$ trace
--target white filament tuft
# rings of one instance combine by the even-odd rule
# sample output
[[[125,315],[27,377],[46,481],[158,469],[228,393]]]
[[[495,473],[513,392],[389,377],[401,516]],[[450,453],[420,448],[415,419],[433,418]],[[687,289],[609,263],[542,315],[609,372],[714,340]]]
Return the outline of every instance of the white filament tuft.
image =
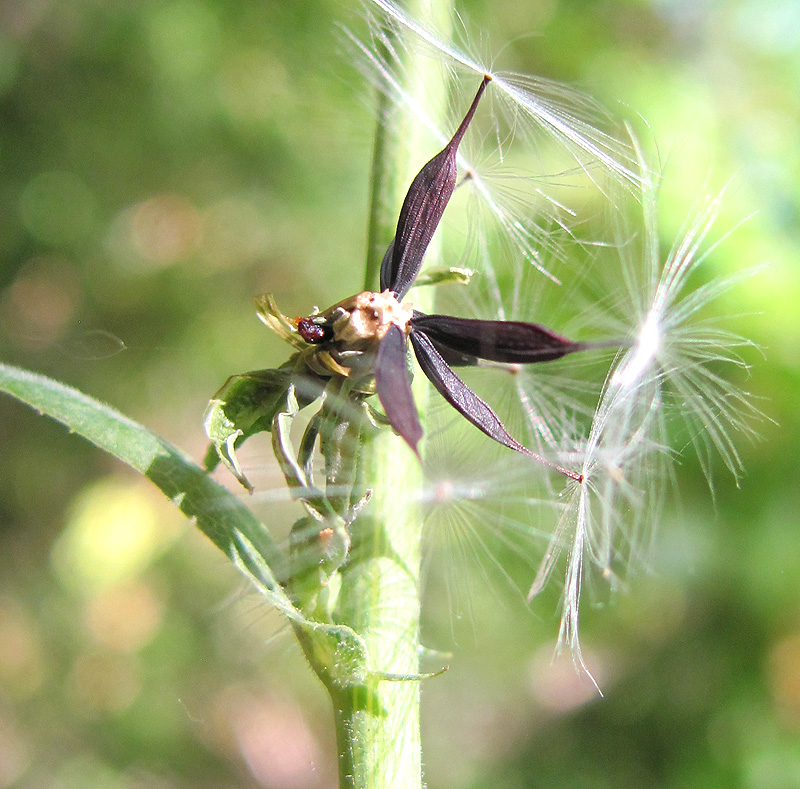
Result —
[[[579,165],[592,177],[591,170],[597,162],[624,181],[635,187],[641,185],[631,150],[615,138],[600,130],[581,114],[599,116],[605,114],[599,106],[588,97],[564,85],[539,78],[495,70],[491,65],[467,54],[448,42],[433,29],[412,18],[390,0],[366,0],[365,6],[376,11],[383,25],[392,27],[406,39],[416,39],[417,48],[432,50],[453,66],[481,77],[487,75],[491,77],[502,102],[515,123],[526,118],[557,139],[571,151]]]
[[[753,436],[752,422],[760,415],[747,396],[724,378],[718,370],[720,365],[744,366],[736,351],[748,342],[698,318],[698,313],[743,276],[712,280],[693,290],[688,285],[689,276],[721,241],[700,252],[719,210],[721,197],[717,195],[697,213],[658,271],[656,237],[645,238],[645,268],[650,286],[631,293],[638,303],[627,306],[628,313],[644,315],[631,348],[615,360],[596,408],[587,439],[573,453],[580,458],[584,483],[573,493],[531,589],[531,596],[540,592],[551,575],[560,554],[567,553],[559,645],[570,649],[576,664],[585,670],[579,644],[579,612],[582,581],[593,567],[605,578],[617,578],[612,565],[629,566],[642,552],[642,536],[653,534],[661,505],[660,491],[670,475],[669,462],[674,453],[666,443],[667,423],[682,421],[710,483],[709,448],[714,447],[735,477],[742,466],[731,434],[734,429]],[[652,192],[643,195],[647,233],[657,233]],[[649,304],[640,305],[641,294],[649,293]]]
[[[485,221],[528,266],[516,268],[511,301],[492,265],[484,265],[481,285],[494,317],[539,321],[543,317],[517,314],[534,310],[521,297],[520,281],[529,269],[544,273],[553,285],[565,284],[558,306],[578,309],[570,298],[590,275],[580,270],[571,284],[557,267],[567,256],[565,241],[574,249],[611,250],[617,258],[615,290],[595,295],[591,304],[629,345],[618,353],[597,383],[575,380],[559,362],[545,368],[508,370],[507,388],[523,416],[526,443],[545,456],[559,455],[559,463],[580,470],[584,482],[570,485],[558,503],[556,524],[530,592],[531,598],[543,589],[561,560],[566,557],[559,644],[571,651],[576,664],[585,670],[579,639],[580,596],[588,573],[594,568],[607,580],[645,554],[662,505],[661,488],[670,480],[672,451],[666,440],[668,421],[679,419],[710,481],[710,451],[714,448],[735,476],[742,466],[732,435],[736,429],[752,436],[751,421],[759,415],[747,395],[729,384],[718,368],[746,366],[737,354],[750,343],[701,315],[707,306],[745,275],[712,279],[692,290],[692,276],[728,234],[711,244],[706,243],[719,214],[724,192],[700,202],[665,259],[660,252],[656,209],[658,181],[632,132],[626,144],[604,130],[610,120],[600,107],[577,91],[550,81],[504,72],[446,42],[433,28],[413,19],[390,0],[364,0],[373,14],[370,45],[344,31],[359,55],[362,69],[379,89],[418,120],[443,146],[452,133],[431,120],[423,103],[402,89],[403,55],[439,57],[456,74],[493,78],[489,93],[503,116],[494,125],[494,173],[479,164],[468,139],[458,154],[458,166],[466,172],[485,224],[474,234],[482,260],[490,260],[493,249]],[[535,148],[542,139],[568,152],[567,168],[549,181],[563,183],[565,174],[588,179],[594,199],[600,194],[618,222],[624,222],[622,202],[633,197],[643,214],[620,238],[582,243],[576,236],[586,217],[562,200],[503,171],[515,139]],[[465,540],[482,541],[478,525],[489,523],[488,506],[497,492],[471,478],[462,482],[448,476],[433,485],[423,497],[425,505],[442,515],[449,527],[441,530],[457,552],[470,553]],[[530,537],[527,525],[514,522],[514,528]],[[624,193],[618,203],[608,193],[610,188]],[[501,171],[505,191],[492,180]],[[631,239],[640,239],[640,224],[644,230],[640,250]],[[604,285],[589,281],[587,289],[601,289]]]
[[[611,381],[614,385],[625,388],[633,385],[636,380],[640,379],[655,361],[661,344],[661,328],[657,311],[651,308],[639,333],[638,340],[630,357],[625,359],[624,363],[614,371]]]

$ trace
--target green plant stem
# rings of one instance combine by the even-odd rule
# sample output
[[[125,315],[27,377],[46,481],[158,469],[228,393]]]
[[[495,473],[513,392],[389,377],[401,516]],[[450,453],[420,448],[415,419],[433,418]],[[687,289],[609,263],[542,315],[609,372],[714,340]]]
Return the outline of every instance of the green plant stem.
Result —
[[[419,461],[401,439],[386,429],[364,447],[365,480],[373,492],[369,512],[355,521],[352,527],[353,548],[351,558],[342,573],[341,606],[342,621],[364,638],[369,663],[364,687],[329,688],[334,702],[341,789],[413,789],[422,783],[419,714],[420,682],[415,679],[419,674],[420,550],[422,519],[420,492],[423,480]],[[418,119],[382,100],[373,156],[371,205],[365,287],[375,289],[382,256],[391,240],[403,198],[415,174],[442,146],[425,133]],[[444,118],[448,82],[443,65],[428,58],[406,65],[404,89],[426,107],[432,118]],[[428,18],[433,11],[439,29],[450,30],[453,0],[410,1],[406,9],[414,16],[423,7]],[[415,399],[424,422],[427,382],[419,375],[414,386]],[[432,308],[432,292],[412,291],[414,306],[424,310]],[[440,250],[434,242],[427,252],[426,263],[435,264]]]

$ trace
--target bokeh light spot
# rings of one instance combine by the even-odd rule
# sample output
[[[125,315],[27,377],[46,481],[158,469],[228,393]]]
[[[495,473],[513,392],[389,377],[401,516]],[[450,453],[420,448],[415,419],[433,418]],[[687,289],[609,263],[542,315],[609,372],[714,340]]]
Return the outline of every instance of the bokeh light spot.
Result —
[[[254,697],[246,688],[230,688],[219,697],[215,705],[220,725],[229,730],[258,785],[272,789],[310,789],[317,786],[327,786],[325,771],[318,769],[321,761],[320,749],[298,706],[281,700]]]
[[[120,713],[129,707],[137,697],[141,686],[138,663],[134,657],[117,654],[83,654],[75,663],[69,678],[68,687],[75,708],[83,714],[92,715],[112,715]]]
[[[201,238],[202,226],[199,214],[189,202],[182,197],[175,195],[160,195],[137,205],[132,210],[128,227],[130,245],[147,262],[161,266],[175,263],[185,258],[195,250]]]
[[[158,598],[151,587],[143,583],[133,583],[109,588],[91,600],[86,615],[88,629],[97,644],[119,651],[127,652],[137,650],[144,646],[155,636],[163,619],[163,603]]]
[[[8,596],[1,596],[0,601],[0,683],[10,696],[26,696],[32,694],[41,686],[44,676],[44,666],[40,640],[34,623],[18,601]]]
[[[552,646],[546,645],[537,651],[531,660],[529,676],[529,691],[533,699],[543,708],[557,714],[566,714],[600,698],[598,688],[584,672],[577,671],[571,656],[566,654],[554,658]],[[610,687],[610,666],[595,653],[584,650],[583,657],[588,671],[600,687],[606,689]]]
[[[57,573],[66,586],[73,589],[91,593],[132,579],[146,568],[154,558],[162,552],[178,533],[175,519],[163,514],[155,499],[156,494],[143,485],[108,479],[91,485],[80,493],[73,503],[66,527],[54,544],[51,557]]]
[[[218,79],[217,88],[220,101],[234,120],[245,123],[256,121],[270,122],[275,119],[275,102],[285,102],[287,95],[289,78],[284,67],[264,50],[252,49],[238,52],[226,62]]]
[[[180,0],[163,5],[151,15],[149,22],[148,39],[150,53],[159,71],[167,76],[182,80],[201,75],[215,57],[219,39],[219,24],[213,13],[202,3]]]
[[[22,191],[19,202],[20,218],[25,229],[40,243],[56,246],[69,245],[90,233],[94,226],[96,212],[95,199],[86,185],[80,178],[69,172],[54,171],[41,173],[31,179]]]
[[[270,237],[267,221],[252,202],[243,198],[232,197],[217,202],[206,211],[204,224],[205,228],[202,251],[205,258],[216,267],[225,268],[240,266],[263,259],[268,254],[270,246]]]
[[[17,780],[24,774],[30,763],[30,746],[25,740],[12,721],[0,714],[0,789],[16,785]]]
[[[6,335],[19,347],[30,350],[40,350],[61,339],[72,321],[81,303],[81,288],[75,268],[69,261],[55,257],[40,257],[28,261],[0,299],[0,323]]]
[[[769,3],[758,2],[758,0],[752,0],[740,4],[734,17],[739,38],[749,47],[756,48],[771,55],[779,52],[790,53],[800,45],[800,5],[794,0],[773,0]]]
[[[769,679],[774,699],[787,722],[800,728],[800,633],[795,633],[774,645],[769,656]]]

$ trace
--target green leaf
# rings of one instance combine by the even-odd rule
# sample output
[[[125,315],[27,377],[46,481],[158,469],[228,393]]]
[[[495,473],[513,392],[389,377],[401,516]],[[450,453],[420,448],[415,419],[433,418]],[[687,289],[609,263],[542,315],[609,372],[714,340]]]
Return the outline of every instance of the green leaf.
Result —
[[[291,383],[292,370],[284,368],[257,371],[231,376],[209,402],[204,419],[205,430],[218,456],[235,477],[250,493],[254,489],[245,476],[236,457],[235,450],[245,440],[256,433],[270,430],[273,419],[284,403]],[[213,456],[210,452],[205,465],[211,469],[216,464],[209,461]]]
[[[61,423],[99,448],[111,454],[148,478],[230,558],[235,561],[240,549],[239,535],[243,535],[275,578],[284,579],[288,570],[286,558],[278,549],[265,528],[236,496],[210,478],[208,473],[178,449],[109,406],[65,385],[44,376],[0,363],[0,390]]]
[[[418,276],[412,287],[416,288],[427,286],[445,284],[453,284],[468,285],[475,273],[474,270],[463,267],[449,267],[445,268],[430,268]]]
[[[204,419],[205,431],[212,443],[205,461],[206,468],[211,471],[220,459],[241,484],[251,493],[254,489],[243,473],[235,452],[246,439],[257,433],[271,431],[275,417],[285,408],[290,389],[295,399],[297,411],[320,397],[324,390],[325,380],[313,375],[296,354],[282,368],[256,371],[231,376],[209,402]]]

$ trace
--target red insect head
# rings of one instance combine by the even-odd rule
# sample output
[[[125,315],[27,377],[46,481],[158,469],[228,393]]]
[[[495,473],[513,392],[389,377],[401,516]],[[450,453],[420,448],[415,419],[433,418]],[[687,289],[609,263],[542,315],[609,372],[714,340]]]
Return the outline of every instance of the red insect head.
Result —
[[[324,342],[332,337],[332,330],[325,326],[315,323],[311,318],[305,317],[295,318],[298,332],[303,339],[310,344],[319,344]]]

